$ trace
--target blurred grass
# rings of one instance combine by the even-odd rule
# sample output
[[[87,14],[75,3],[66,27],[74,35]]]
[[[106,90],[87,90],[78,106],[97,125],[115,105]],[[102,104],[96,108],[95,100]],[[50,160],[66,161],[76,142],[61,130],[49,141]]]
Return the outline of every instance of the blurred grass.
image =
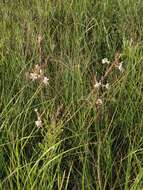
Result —
[[[143,188],[143,96],[143,44],[143,2],[140,0],[119,0],[115,1],[103,0],[98,1],[90,0],[73,0],[69,1],[57,0],[50,1],[42,0],[33,0],[29,1],[19,0],[1,0],[0,5],[0,125],[0,167],[1,189],[30,189],[89,190],[93,189],[102,190],[110,189],[115,190],[123,189],[140,190]],[[94,94],[89,96],[92,90],[92,79],[95,72],[98,78],[103,75],[105,68],[101,63],[101,58],[108,57],[112,62],[118,50],[122,55],[123,65],[125,69],[123,74],[116,72],[107,79],[111,82],[111,87],[104,97],[104,103],[99,113],[95,106],[95,99]],[[44,39],[44,44],[43,49],[45,56],[48,60],[48,64],[45,71],[49,79],[49,86],[43,89],[40,85],[27,81],[25,76],[28,71],[29,73],[35,64],[39,64],[39,60],[37,52],[36,39],[38,34],[42,35]],[[39,109],[40,113],[43,113],[42,117],[44,125],[43,129],[36,128],[35,123],[36,117],[34,111],[35,107]],[[58,107],[63,104],[64,110],[57,123],[53,122],[52,118],[57,113]]]

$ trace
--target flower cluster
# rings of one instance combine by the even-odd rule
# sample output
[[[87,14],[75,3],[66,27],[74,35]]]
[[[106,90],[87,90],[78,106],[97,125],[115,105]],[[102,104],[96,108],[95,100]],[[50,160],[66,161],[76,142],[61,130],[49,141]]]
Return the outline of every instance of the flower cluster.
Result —
[[[125,71],[124,70],[123,66],[123,62],[121,61],[120,60],[121,55],[118,53],[116,53],[115,55],[115,59],[112,63],[109,59],[108,61],[108,58],[103,58],[101,61],[101,62],[104,66],[105,64],[109,65],[106,70],[104,75],[103,75],[99,81],[96,79],[96,75],[94,78],[94,82],[93,87],[96,92],[96,106],[99,107],[102,105],[103,105],[103,100],[101,98],[102,94],[103,95],[101,90],[99,89],[104,89],[108,90],[110,87],[110,86],[109,82],[104,83],[106,82],[104,81],[108,81],[106,79],[113,69],[116,68],[121,72]]]
[[[94,89],[99,89],[100,87],[104,88],[108,90],[110,88],[110,84],[108,82],[105,84],[104,84],[100,81],[98,82],[97,80],[94,85]]]
[[[95,89],[98,93],[98,95],[95,103],[97,108],[98,108],[103,105],[103,101],[99,96],[100,92],[99,94],[100,91],[100,88],[105,88],[107,91],[110,87],[110,86],[108,82],[105,84],[102,83],[102,80],[99,81],[99,83],[96,79],[94,85],[94,91]]]
[[[125,71],[124,70],[123,66],[123,62],[120,62],[120,54],[117,53],[115,57],[115,61],[113,63],[114,67],[116,68],[121,72]],[[107,59],[109,58],[103,58],[101,62],[103,63],[101,64],[110,64],[111,62]]]
[[[49,80],[45,75],[44,77],[44,73],[40,65],[35,65],[34,69],[32,70],[33,71],[28,74],[28,79],[33,81],[37,81],[41,83],[46,86],[49,84]]]
[[[40,87],[43,86],[41,87],[45,86],[49,85],[49,78],[47,76],[46,77],[44,72],[45,70],[46,65],[47,67],[48,59],[45,53],[44,48],[44,39],[42,35],[40,34],[38,34],[36,38],[36,44],[37,48],[36,48],[37,50],[38,64],[34,65],[30,72],[27,72],[26,75],[26,79],[31,81],[34,82],[38,82],[36,83],[40,84]],[[37,116],[37,118],[35,122],[36,127],[39,128],[43,128],[43,122],[42,124],[41,113],[40,115],[37,109],[34,110]],[[43,88],[40,88],[40,89],[41,90]]]

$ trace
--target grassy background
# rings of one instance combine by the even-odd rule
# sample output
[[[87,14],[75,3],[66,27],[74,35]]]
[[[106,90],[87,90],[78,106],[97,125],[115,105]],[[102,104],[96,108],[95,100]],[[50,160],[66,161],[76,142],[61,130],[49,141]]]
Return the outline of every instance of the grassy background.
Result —
[[[109,190],[142,190],[143,186],[143,71],[143,0],[68,0],[33,0],[29,1],[21,0],[1,0],[0,3],[0,182],[0,189],[32,190],[45,189],[51,190],[55,189],[62,190]],[[123,63],[125,70],[122,74],[116,71],[107,78],[111,85],[110,89],[102,94],[103,102],[103,106],[97,111],[95,104],[96,95],[92,91],[92,81],[95,73],[99,79],[105,71],[105,67],[101,63],[102,58],[107,57],[112,62],[118,50],[121,54]],[[42,35],[44,43],[42,49],[45,57],[48,61],[45,72],[49,79],[49,85],[43,89],[38,83],[27,81],[25,76],[27,72],[30,72],[34,65],[39,64],[39,58],[37,50],[36,39],[38,34]],[[38,129],[35,125],[36,115],[34,111],[36,107],[42,115],[43,129]],[[57,113],[60,105],[63,105],[64,110],[59,114],[56,123],[53,119]]]

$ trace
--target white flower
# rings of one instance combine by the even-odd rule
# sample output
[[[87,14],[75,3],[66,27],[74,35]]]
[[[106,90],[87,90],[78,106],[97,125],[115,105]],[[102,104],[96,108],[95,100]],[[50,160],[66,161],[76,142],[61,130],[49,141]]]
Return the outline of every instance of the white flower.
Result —
[[[29,78],[33,81],[37,80],[38,77],[36,73],[30,73],[30,74]]]
[[[107,90],[111,87],[110,86],[108,82],[105,86],[105,87]]]
[[[104,103],[103,102],[99,97],[96,101],[96,105],[99,106],[100,106]]]
[[[38,109],[36,108],[33,110],[37,113],[38,113]]]
[[[123,62],[120,62],[118,66],[118,70],[119,69],[121,73],[122,71],[123,73],[124,69],[122,65]]]
[[[42,81],[44,85],[48,85],[48,82],[50,80],[46,77],[44,77],[43,81]]]
[[[39,117],[37,121],[35,121],[35,125],[39,128],[42,128],[42,121],[40,119],[39,121]]]
[[[101,86],[101,82],[97,82],[94,84],[94,88],[97,89]]]
[[[123,62],[121,62],[116,64],[115,63],[115,67],[118,69],[119,69],[120,72],[123,72],[124,70],[124,69],[122,65]]]
[[[110,84],[107,82],[104,86],[104,84],[101,85],[102,87],[107,89],[107,91],[110,87]]]
[[[102,64],[109,64],[111,62],[107,59],[109,58],[103,58],[102,60]]]

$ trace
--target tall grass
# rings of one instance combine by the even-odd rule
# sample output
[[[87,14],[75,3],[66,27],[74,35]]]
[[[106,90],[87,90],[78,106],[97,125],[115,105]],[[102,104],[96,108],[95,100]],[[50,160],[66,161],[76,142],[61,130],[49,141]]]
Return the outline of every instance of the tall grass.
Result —
[[[0,123],[0,189],[51,190],[55,189],[62,190],[123,190],[142,190],[143,186],[143,71],[143,1],[125,0],[99,0],[66,0],[33,0],[29,1],[19,0],[11,0],[7,1],[1,0],[0,5]],[[108,90],[103,89],[99,92],[94,88],[95,76],[98,82],[108,69],[108,65],[102,65],[102,59],[106,57],[110,60],[110,64],[114,63],[117,53],[121,55],[120,61],[123,61],[124,73],[115,68],[107,77],[105,82],[109,82],[110,86]],[[49,78],[49,84],[44,86],[37,81],[28,80],[27,75],[32,72],[36,64],[40,65],[48,61],[44,66],[44,75]],[[37,109],[42,121],[41,128],[36,127],[35,122],[37,118],[34,110]],[[41,53],[38,48],[37,40],[38,34],[42,38]],[[103,105],[97,105],[97,98],[102,99]]]

